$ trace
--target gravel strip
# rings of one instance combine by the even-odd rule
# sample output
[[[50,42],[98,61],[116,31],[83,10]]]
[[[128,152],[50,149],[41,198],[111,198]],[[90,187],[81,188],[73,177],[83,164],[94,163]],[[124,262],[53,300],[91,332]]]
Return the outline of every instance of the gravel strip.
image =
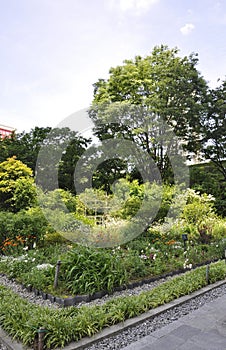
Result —
[[[119,292],[115,292],[109,295],[106,295],[100,299],[96,299],[87,303],[83,302],[79,303],[76,307],[80,307],[84,305],[90,306],[95,305],[101,305],[111,299],[120,297],[125,296],[139,295],[141,292],[150,290],[163,283],[175,277],[168,276],[170,277],[163,278],[153,282],[137,287],[133,289],[127,289]],[[27,291],[24,287],[13,280],[11,280],[4,275],[0,275],[0,284],[10,288],[13,291],[30,302],[41,306],[45,306],[53,308],[58,308],[62,307],[57,303],[53,303],[49,300],[44,300],[41,296],[37,296],[32,292]]]
[[[110,350],[120,350],[124,347],[130,344],[135,342],[145,336],[150,335],[154,331],[163,327],[173,322],[208,303],[225,294],[226,294],[226,284],[221,286],[191,300],[183,304],[154,317],[150,320],[121,332],[121,333],[98,342],[88,347],[83,348],[89,350],[101,350],[105,349]]]
[[[0,285],[2,285],[9,288],[14,292],[18,294],[18,295],[32,303],[42,306],[45,306],[53,308],[59,308],[60,306],[56,303],[51,303],[51,301],[47,299],[48,300],[44,300],[41,296],[34,296],[36,295],[32,292],[27,291],[27,289],[13,280],[11,280],[4,275],[0,275]]]
[[[125,296],[133,296],[138,295],[143,292],[145,291],[149,291],[154,288],[163,283],[175,277],[168,276],[168,277],[163,278],[150,283],[144,284],[142,286],[136,287],[132,289],[126,289],[122,291],[118,291],[113,293],[109,295],[108,294],[103,297],[100,299],[96,299],[88,303],[82,302],[77,305],[77,307],[81,307],[83,305],[90,305],[88,306],[97,305],[102,305],[108,301],[114,298],[114,299]]]

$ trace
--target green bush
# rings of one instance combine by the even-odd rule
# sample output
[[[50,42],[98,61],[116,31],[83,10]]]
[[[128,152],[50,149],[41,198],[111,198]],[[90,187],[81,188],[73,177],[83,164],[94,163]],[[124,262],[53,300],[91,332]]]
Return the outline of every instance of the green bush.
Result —
[[[15,251],[21,252],[23,247],[28,246],[28,248],[32,248],[34,244],[38,243],[43,240],[44,235],[49,228],[48,222],[43,215],[40,209],[36,207],[37,208],[31,208],[27,210],[22,210],[15,214],[7,212],[0,212],[0,220],[1,240],[0,251],[5,254],[10,254],[13,250]]]
[[[32,171],[30,168],[19,160],[17,160],[15,156],[12,157],[7,159],[7,160],[0,163],[0,210],[16,212],[20,211],[22,209],[28,209],[36,204],[36,193]]]
[[[211,195],[203,194],[198,193],[191,189],[188,189],[185,194],[186,201],[186,205],[184,206],[183,211],[181,216],[187,223],[194,224],[198,225],[199,224],[208,217],[209,218],[216,218],[216,215],[214,209],[214,199]]]
[[[221,218],[214,220],[209,222],[209,220],[206,220],[206,225],[210,226],[211,230],[211,233],[213,237],[213,239],[218,240],[226,237],[226,219],[219,219]]]
[[[63,211],[68,210],[70,212],[76,212],[77,204],[78,200],[77,197],[68,191],[61,189],[55,189],[54,191],[50,191],[46,193],[44,193],[39,187],[38,192],[38,198],[39,204],[42,208],[46,209],[55,210],[55,209],[65,212]]]
[[[54,265],[48,264],[40,264],[32,267],[31,265],[29,271],[21,273],[20,279],[23,283],[26,286],[30,286],[29,285],[35,288],[44,292],[48,292],[53,290],[55,271]]]
[[[43,244],[45,247],[54,244],[61,244],[70,243],[70,241],[66,240],[63,235],[57,232],[47,232],[44,236]]]

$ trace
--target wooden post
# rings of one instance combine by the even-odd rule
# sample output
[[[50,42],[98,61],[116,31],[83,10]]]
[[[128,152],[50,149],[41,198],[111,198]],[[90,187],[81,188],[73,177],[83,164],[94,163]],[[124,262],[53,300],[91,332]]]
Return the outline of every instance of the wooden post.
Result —
[[[62,261],[58,260],[56,266],[55,274],[54,285],[54,289],[56,289],[58,285],[58,280],[60,269],[61,262]]]
[[[209,270],[210,266],[208,264],[206,267],[206,281],[208,285],[209,283]]]
[[[38,331],[38,350],[43,350],[44,348],[44,338],[46,331],[44,328],[39,328]]]

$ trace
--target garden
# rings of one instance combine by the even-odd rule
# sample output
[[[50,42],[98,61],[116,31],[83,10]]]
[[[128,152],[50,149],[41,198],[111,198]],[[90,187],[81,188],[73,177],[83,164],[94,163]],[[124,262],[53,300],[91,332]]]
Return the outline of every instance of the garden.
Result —
[[[191,189],[187,189],[180,192],[177,186],[163,185],[161,206],[153,222],[147,227],[143,233],[132,239],[130,232],[130,224],[135,212],[139,210],[144,196],[156,199],[156,193],[160,191],[160,186],[153,184],[147,188],[146,184],[141,185],[135,180],[131,182],[123,179],[118,182],[118,193],[123,193],[124,204],[120,207],[116,202],[110,209],[106,202],[111,200],[102,190],[87,191],[80,196],[76,196],[64,190],[49,191],[48,194],[39,193],[40,201],[44,201],[50,218],[57,220],[59,231],[55,230],[49,223],[39,206],[34,204],[32,207],[14,212],[0,212],[1,246],[0,272],[5,274],[27,287],[37,288],[44,292],[64,297],[87,294],[92,295],[97,292],[106,291],[110,293],[116,288],[140,281],[145,278],[156,277],[174,271],[190,269],[201,264],[220,259],[224,256],[226,245],[226,220],[216,214],[214,207],[214,199],[211,195],[201,194]],[[167,217],[168,210],[184,206],[178,217],[174,218]],[[61,262],[57,284],[54,288],[55,272],[57,261]],[[91,209],[86,206],[95,197],[98,201],[98,206]],[[69,208],[68,213],[64,212],[63,204]],[[59,205],[59,197],[62,201],[62,209]],[[98,221],[102,215],[103,223]],[[14,159],[14,164],[20,162]],[[122,199],[118,196],[118,203]],[[89,232],[86,227],[92,228]]]
[[[0,273],[29,289],[66,300],[76,296],[87,295],[91,298],[98,292],[112,294],[116,290],[133,286],[172,273],[176,275],[172,280],[163,283],[154,289],[136,296],[115,298],[100,306],[88,306],[61,308],[57,310],[32,304],[17,295],[4,286],[0,287],[0,318],[2,328],[15,338],[31,346],[40,327],[44,327],[47,331],[45,335],[46,348],[54,348],[96,333],[104,328],[134,316],[196,290],[209,283],[224,279],[226,275],[226,268],[224,260],[226,245],[226,220],[216,212],[214,196],[189,189],[182,189],[175,185],[141,184],[136,180],[121,179],[117,183],[117,200],[112,201],[114,196],[99,189],[95,189],[76,195],[62,189],[44,192],[40,189],[36,192],[32,175],[30,169],[14,157],[0,164],[0,182],[4,208],[0,212],[0,230],[1,234],[0,257]],[[149,203],[155,203],[161,192],[161,203],[155,217],[142,233],[134,237],[130,231],[132,219],[142,206],[144,196],[150,199]],[[210,266],[209,281],[206,280],[206,264]],[[56,266],[61,262],[56,284]],[[167,216],[169,209],[177,216]],[[57,231],[51,223],[57,222]],[[90,207],[94,200],[95,205]]]
[[[197,55],[179,58],[177,49],[170,49],[163,45],[154,49],[150,56],[124,61],[123,65],[110,70],[108,80],[100,79],[94,85],[94,98],[88,113],[94,124],[94,135],[102,143],[101,147],[93,147],[92,141],[67,128],[38,128],[0,140],[0,274],[41,295],[50,295],[56,300],[68,300],[78,296],[88,296],[89,300],[99,293],[107,293],[113,297],[102,305],[75,305],[63,308],[42,307],[29,302],[8,288],[0,284],[0,325],[9,335],[27,345],[32,346],[39,329],[45,328],[45,348],[63,347],[69,343],[94,334],[105,328],[183,296],[226,277],[226,260],[225,163],[225,80],[218,88],[211,90],[195,66],[198,62]],[[175,276],[152,289],[135,296],[114,297],[114,291],[119,291],[168,275]],[[203,162],[187,167],[180,153],[185,153],[188,160],[195,156]],[[81,159],[84,166],[76,173],[77,165]],[[92,172],[92,187],[85,186],[89,179]],[[79,180],[79,192],[74,184],[76,176]],[[205,264],[209,267],[209,275],[207,280]],[[143,179],[141,168],[147,176]],[[178,177],[190,183],[178,181]]]

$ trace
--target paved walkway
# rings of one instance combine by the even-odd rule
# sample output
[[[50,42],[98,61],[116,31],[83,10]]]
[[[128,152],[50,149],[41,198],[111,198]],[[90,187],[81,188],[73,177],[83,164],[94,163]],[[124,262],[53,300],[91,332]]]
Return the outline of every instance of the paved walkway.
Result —
[[[136,342],[122,349],[123,350],[226,350],[226,295],[224,295],[196,310],[174,322],[156,331]]]

